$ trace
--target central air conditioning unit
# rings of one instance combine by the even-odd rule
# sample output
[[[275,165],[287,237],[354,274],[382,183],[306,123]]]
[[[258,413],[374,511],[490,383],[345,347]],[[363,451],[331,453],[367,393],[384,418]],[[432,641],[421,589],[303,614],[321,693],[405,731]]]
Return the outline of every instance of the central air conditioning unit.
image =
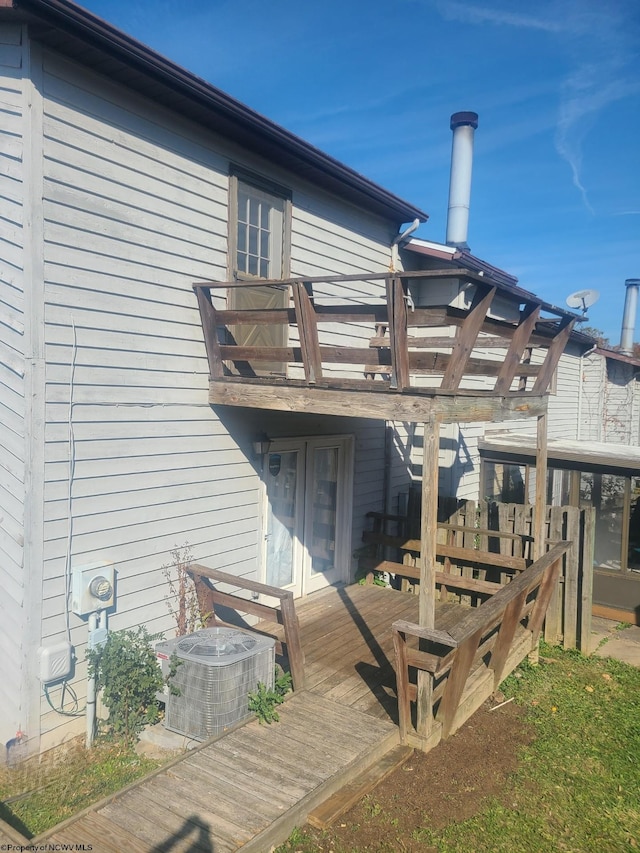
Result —
[[[201,742],[251,715],[248,709],[248,694],[256,689],[259,682],[272,689],[274,685],[275,659],[275,642],[273,638],[250,632],[227,627],[217,627],[201,630],[189,635],[158,643],[155,648],[165,676],[169,674],[171,657],[175,654],[179,663],[170,684],[179,691],[179,696],[167,691],[161,698],[165,703],[164,728]]]

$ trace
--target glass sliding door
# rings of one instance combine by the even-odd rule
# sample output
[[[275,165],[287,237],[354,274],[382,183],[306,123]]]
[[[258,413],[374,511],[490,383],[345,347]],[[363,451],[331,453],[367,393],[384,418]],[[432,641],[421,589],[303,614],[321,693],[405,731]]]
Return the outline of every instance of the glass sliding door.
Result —
[[[268,585],[283,588],[293,588],[297,592],[300,585],[297,568],[300,557],[300,521],[302,497],[302,474],[300,460],[302,450],[295,449],[281,452],[268,452],[264,472],[267,494],[265,579]]]
[[[351,495],[352,491],[351,458],[352,440],[348,437],[315,437],[311,438],[273,441],[264,461],[264,478],[266,496],[264,569],[263,576],[268,585],[292,589],[297,597],[329,585],[348,580],[351,560]]]
[[[595,549],[594,562],[596,566],[610,570],[621,571],[623,558],[622,549],[622,536],[625,502],[626,478],[615,474],[582,472],[580,482],[580,506],[594,506],[596,514]]]
[[[307,550],[306,585],[308,592],[343,579],[342,565],[345,561],[345,556],[339,552],[343,537],[342,525],[340,519],[344,496],[344,448],[340,442],[329,446],[318,446],[315,442],[311,442],[307,451],[308,480],[307,493],[307,511],[305,521],[305,542]]]

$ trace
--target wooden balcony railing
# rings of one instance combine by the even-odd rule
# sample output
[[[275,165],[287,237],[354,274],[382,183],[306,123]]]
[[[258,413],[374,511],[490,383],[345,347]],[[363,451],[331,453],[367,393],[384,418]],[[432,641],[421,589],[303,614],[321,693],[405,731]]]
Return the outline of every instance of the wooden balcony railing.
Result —
[[[467,268],[253,282],[212,282],[194,284],[201,315],[212,383],[228,381],[348,390],[388,391],[397,394],[532,397],[545,395],[576,318],[574,314],[551,308],[530,295],[504,294],[505,287]],[[445,305],[413,306],[410,289],[422,280],[457,278],[467,283],[471,299],[467,309]],[[289,289],[288,308],[231,310],[221,307],[228,288],[257,287]],[[233,334],[240,328],[285,327],[286,346],[240,345]],[[498,318],[491,308],[497,293],[509,296],[518,316],[514,322]],[[262,367],[276,363],[285,365],[280,375],[265,376]]]

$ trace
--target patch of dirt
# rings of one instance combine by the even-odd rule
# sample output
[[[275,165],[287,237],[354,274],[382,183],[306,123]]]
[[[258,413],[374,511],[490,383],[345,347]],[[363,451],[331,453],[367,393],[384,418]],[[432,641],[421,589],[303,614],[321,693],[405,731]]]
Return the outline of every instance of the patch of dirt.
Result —
[[[533,729],[524,717],[525,709],[512,702],[492,711],[490,702],[482,706],[459,731],[427,754],[416,751],[411,759],[379,785],[372,793],[339,819],[325,834],[308,832],[317,836],[318,849],[397,851],[428,853],[429,848],[412,838],[414,831],[423,827],[440,828],[469,818],[477,813],[488,798],[497,797],[502,799],[508,795],[508,777],[517,769],[519,751],[533,740]]]

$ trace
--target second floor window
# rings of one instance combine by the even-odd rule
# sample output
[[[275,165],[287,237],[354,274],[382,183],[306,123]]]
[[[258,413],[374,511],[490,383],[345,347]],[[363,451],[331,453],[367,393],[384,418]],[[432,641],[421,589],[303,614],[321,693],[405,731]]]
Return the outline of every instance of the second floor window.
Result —
[[[262,284],[265,279],[278,281],[289,276],[290,193],[255,176],[232,173],[230,183],[229,255],[230,277],[243,285],[228,288],[228,306],[231,310],[280,309],[289,308],[289,287],[275,284]],[[244,323],[230,326],[229,330],[235,343],[241,346],[261,348],[270,347],[283,348],[287,342],[287,326],[281,323]],[[250,363],[257,375],[285,375],[287,365],[276,359],[268,361],[263,358]]]
[[[231,237],[236,239],[231,259],[234,277],[245,278],[279,279],[286,276],[286,262],[287,198],[273,193],[235,177],[235,200],[236,204],[235,229],[232,228]]]

